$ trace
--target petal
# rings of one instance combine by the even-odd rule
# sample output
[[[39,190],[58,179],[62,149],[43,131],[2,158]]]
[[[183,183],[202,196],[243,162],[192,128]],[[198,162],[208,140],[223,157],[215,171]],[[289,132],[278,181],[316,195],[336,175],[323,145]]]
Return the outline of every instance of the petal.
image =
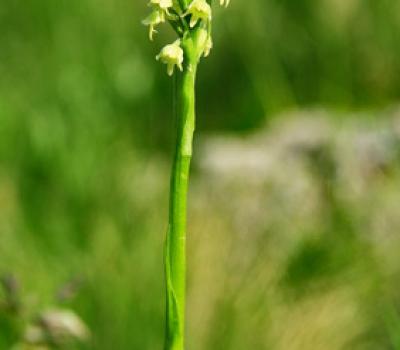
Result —
[[[194,14],[192,14],[190,21],[190,27],[192,28],[198,23],[196,22],[200,19]]]
[[[167,65],[167,74],[170,76],[172,76],[174,72],[174,64],[171,63]]]

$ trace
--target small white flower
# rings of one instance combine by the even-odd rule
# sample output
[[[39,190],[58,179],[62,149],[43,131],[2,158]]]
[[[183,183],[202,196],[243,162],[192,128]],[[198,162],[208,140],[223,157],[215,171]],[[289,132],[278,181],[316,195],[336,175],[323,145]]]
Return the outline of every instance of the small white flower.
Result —
[[[184,54],[183,50],[180,46],[180,38],[173,43],[165,46],[161,51],[156,57],[157,60],[159,60],[167,65],[167,72],[169,76],[173,75],[175,64],[181,72],[183,69],[182,65],[184,58]]]
[[[156,26],[164,22],[165,22],[165,15],[163,10],[159,9],[154,9],[147,18],[145,18],[142,22],[144,25],[149,26],[149,36],[150,40],[153,40],[153,34],[158,32],[155,29]]]
[[[191,15],[190,23],[190,27],[192,28],[197,24],[198,20],[208,21],[211,20],[212,15],[212,11],[210,5],[204,0],[193,0],[191,4],[189,6],[186,13]]]

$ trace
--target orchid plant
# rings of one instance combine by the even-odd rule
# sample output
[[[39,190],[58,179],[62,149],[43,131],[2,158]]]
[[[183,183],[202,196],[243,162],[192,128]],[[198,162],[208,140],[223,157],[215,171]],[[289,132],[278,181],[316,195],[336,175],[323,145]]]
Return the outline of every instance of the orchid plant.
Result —
[[[166,319],[165,350],[184,350],[185,310],[186,268],[186,239],[187,195],[190,165],[192,154],[192,144],[195,125],[195,83],[197,67],[201,58],[208,56],[213,45],[211,36],[212,8],[212,0],[150,0],[149,5],[151,12],[147,18],[143,20],[143,24],[149,27],[149,37],[151,41],[160,24],[167,22],[171,25],[178,37],[174,42],[164,47],[156,57],[156,59],[167,65],[167,74],[173,76],[176,69],[180,72],[175,73],[176,84],[175,103],[177,116],[177,134],[175,155],[171,173],[169,216],[169,222],[166,240],[165,251],[166,297]],[[220,6],[229,6],[229,0],[219,0]]]

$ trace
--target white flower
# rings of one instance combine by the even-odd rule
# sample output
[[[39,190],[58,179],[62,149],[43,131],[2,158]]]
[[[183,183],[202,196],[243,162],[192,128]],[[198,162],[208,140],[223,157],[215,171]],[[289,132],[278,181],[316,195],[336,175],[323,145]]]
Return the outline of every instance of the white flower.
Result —
[[[145,18],[142,22],[144,25],[149,26],[149,36],[150,40],[153,40],[153,34],[157,32],[154,28],[161,23],[165,22],[165,15],[163,10],[159,9],[154,9],[147,18]]]
[[[210,5],[205,1],[207,0],[193,0],[191,4],[189,6],[186,13],[191,15],[190,23],[190,27],[192,28],[197,24],[198,20],[202,20],[207,21],[211,20],[212,15],[212,11]]]
[[[229,5],[230,1],[231,0],[220,0],[220,5],[223,6],[227,7]]]
[[[165,46],[161,51],[156,57],[157,60],[159,60],[167,65],[167,72],[170,76],[173,74],[175,65],[182,71],[183,67],[182,65],[184,57],[184,53],[180,45],[180,38],[173,43]]]

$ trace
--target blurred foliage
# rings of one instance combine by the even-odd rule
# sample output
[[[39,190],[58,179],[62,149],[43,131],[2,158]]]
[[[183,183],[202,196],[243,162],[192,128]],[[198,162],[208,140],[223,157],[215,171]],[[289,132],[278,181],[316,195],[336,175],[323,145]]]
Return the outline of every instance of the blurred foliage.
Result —
[[[201,134],[228,131],[232,134],[260,130],[255,138],[296,138],[297,133],[277,127],[265,132],[263,124],[279,125],[284,110],[320,106],[342,111],[371,109],[384,111],[377,113],[333,113],[333,117],[345,122],[349,115],[356,125],[328,126],[331,133],[344,136],[340,143],[327,136],[321,147],[298,144],[294,148],[302,151],[283,168],[274,163],[275,181],[267,181],[264,167],[240,178],[240,170],[270,163],[271,148],[262,143],[251,163],[240,163],[240,152],[251,146],[240,142],[233,154],[222,152],[215,162],[218,168],[233,158],[239,167],[213,177],[214,167],[202,167],[201,159],[220,152],[218,147],[196,157],[190,222],[189,325],[188,348],[193,349],[399,349],[400,326],[398,285],[399,267],[398,255],[399,147],[392,115],[383,109],[400,98],[400,6],[397,0],[264,0],[250,2],[236,1],[215,22],[215,48],[210,58],[200,67],[198,86],[198,126]],[[89,349],[161,349],[163,336],[164,304],[162,253],[166,222],[169,158],[173,141],[172,84],[161,65],[153,60],[158,50],[148,42],[146,30],[140,23],[146,12],[146,1],[107,0],[5,0],[0,3],[0,273],[15,275],[20,284],[24,319],[33,321],[42,311],[56,306],[76,310],[93,333]],[[19,319],[0,303],[0,349],[9,349],[25,333]],[[83,283],[75,298],[60,301],[57,296],[63,285],[78,278]],[[312,135],[324,135],[325,126],[310,124],[299,116],[301,122],[294,129],[312,131]],[[383,121],[383,132],[380,125],[358,131],[377,117]],[[341,168],[337,163],[355,164],[367,157],[361,168]],[[352,147],[374,150],[350,157]],[[347,196],[351,189],[360,189],[361,195]],[[228,175],[238,174],[240,181],[230,182]],[[238,138],[221,139],[233,146]],[[160,47],[168,37],[155,40]],[[198,144],[214,145],[208,138]],[[361,145],[350,143],[356,135]],[[295,185],[293,193],[284,190]]]

